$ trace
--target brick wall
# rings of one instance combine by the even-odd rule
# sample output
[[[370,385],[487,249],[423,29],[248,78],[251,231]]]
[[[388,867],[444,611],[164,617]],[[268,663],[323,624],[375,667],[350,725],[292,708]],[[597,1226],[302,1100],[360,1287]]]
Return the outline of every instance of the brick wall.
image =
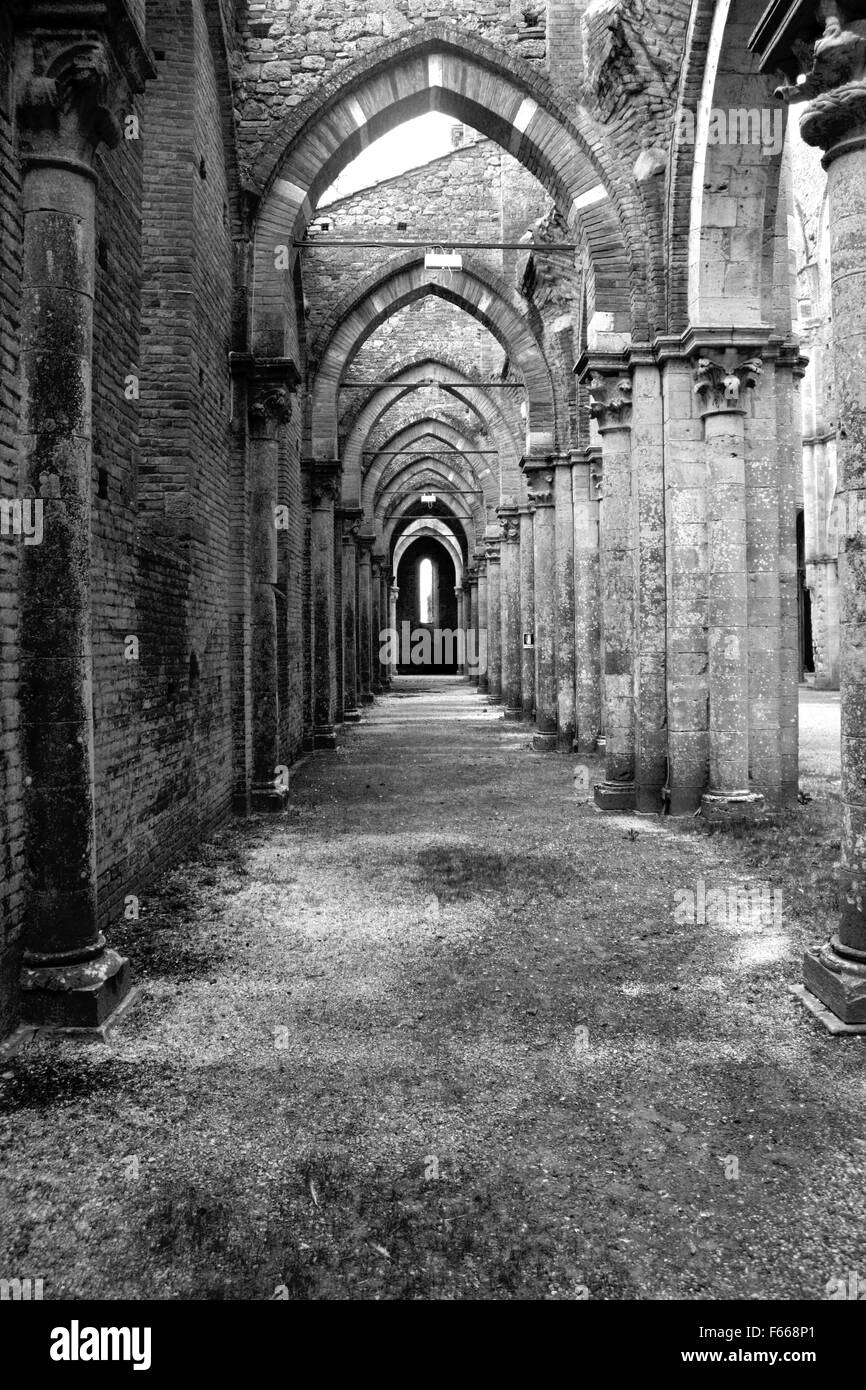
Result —
[[[0,900],[0,1037],[13,1026],[17,1002],[14,984],[18,972],[23,895],[23,825],[21,756],[19,744],[19,696],[17,655],[19,539],[0,537],[0,805]],[[0,15],[0,492],[5,498],[20,495],[16,435],[19,398],[17,379],[19,348],[19,289],[21,278],[21,236],[20,187],[13,146],[12,77],[12,43],[6,20]]]

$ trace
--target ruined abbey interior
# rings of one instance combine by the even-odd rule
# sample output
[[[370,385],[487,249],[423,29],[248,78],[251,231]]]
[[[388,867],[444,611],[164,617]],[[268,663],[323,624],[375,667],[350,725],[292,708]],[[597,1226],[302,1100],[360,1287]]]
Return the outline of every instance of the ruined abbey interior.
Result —
[[[624,862],[645,842],[739,847],[810,812],[800,770],[800,706],[812,698],[841,713],[841,771],[826,834],[837,885],[829,910],[802,921],[778,984],[791,1032],[852,1059],[866,1025],[866,521],[866,3],[847,0],[390,0],[7,0],[0,15],[0,601],[2,605],[0,1038],[17,1039],[15,1059],[92,1034],[120,1047],[128,1030],[148,1030],[149,905],[171,874],[227,834],[294,836],[300,801],[317,785],[346,835],[362,839],[381,799],[377,769],[420,756],[446,700],[455,701],[454,738],[480,718],[520,764],[526,813],[562,831],[567,788],[571,863],[593,833]],[[473,791],[476,766],[454,751],[431,832],[447,834],[451,796]],[[338,806],[344,759],[367,759],[359,793]],[[410,751],[382,731],[420,700]],[[651,922],[611,901],[610,912],[637,938]],[[473,814],[494,818],[497,793],[480,780]],[[412,807],[400,800],[379,830],[401,834]],[[599,926],[592,955],[599,977],[611,968]],[[541,893],[521,930],[530,935],[550,907]],[[589,873],[580,902],[607,890]],[[499,844],[506,870],[518,835]]]

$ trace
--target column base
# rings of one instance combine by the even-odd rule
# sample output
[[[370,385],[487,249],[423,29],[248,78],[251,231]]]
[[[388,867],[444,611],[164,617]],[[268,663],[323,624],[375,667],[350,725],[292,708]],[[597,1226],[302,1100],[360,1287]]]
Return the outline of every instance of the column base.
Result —
[[[478,679],[478,693],[487,695],[489,688],[489,684],[487,676],[480,676]]]
[[[273,814],[283,812],[288,804],[289,793],[287,788],[275,782],[259,783],[253,782],[250,793],[250,809],[253,814]]]
[[[545,752],[557,752],[558,739],[556,733],[549,733],[535,732],[533,736],[532,743],[534,751]]]
[[[764,796],[759,793],[748,791],[733,791],[729,792],[706,792],[702,795],[700,807],[702,818],[713,824],[726,824],[752,820],[758,817],[764,812],[765,806]]]
[[[825,1004],[838,1019],[849,1025],[866,1024],[866,960],[857,960],[839,953],[838,938],[834,936],[831,940],[818,947],[807,949],[803,959],[803,982],[807,990]]]
[[[335,749],[337,745],[336,731],[332,725],[326,726],[317,726],[314,731],[313,742],[314,749]]]
[[[345,723],[356,723],[361,721],[361,712],[356,708],[345,710],[343,718]]]
[[[374,695],[368,690],[363,690],[361,697],[361,704],[365,705],[374,704]]]
[[[594,796],[595,804],[604,811],[633,811],[636,806],[636,787],[634,782],[605,782],[594,785]]]
[[[20,976],[22,1021],[27,1025],[97,1035],[112,1019],[131,994],[132,984],[129,961],[111,949],[106,949],[93,959],[75,964],[47,965],[24,965]]]
[[[573,730],[566,729],[558,731],[557,740],[558,750],[563,753],[572,754],[574,750],[573,748],[574,742],[574,734]]]
[[[598,741],[596,737],[588,738],[581,738],[579,735],[573,742],[572,751],[580,755],[587,756],[592,756],[597,752]]]
[[[504,719],[508,722],[515,722],[520,721],[523,717],[523,712],[520,707],[506,706],[504,713]]]

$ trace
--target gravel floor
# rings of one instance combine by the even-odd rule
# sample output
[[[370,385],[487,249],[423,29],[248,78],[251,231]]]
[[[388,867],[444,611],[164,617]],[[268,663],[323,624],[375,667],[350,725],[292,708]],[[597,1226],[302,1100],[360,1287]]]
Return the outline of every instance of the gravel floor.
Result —
[[[831,929],[832,848],[812,805],[754,842],[660,819],[599,815],[574,777],[577,759],[532,753],[525,728],[508,726],[461,682],[402,681],[332,753],[313,756],[295,775],[289,816],[234,825],[162,885],[118,943],[133,957],[142,997],[104,1047],[33,1041],[2,1069],[0,1100],[0,1275],[45,1278],[45,1297],[362,1298],[822,1299],[829,1279],[866,1266],[865,1039],[831,1039],[790,994],[803,945]],[[704,925],[686,910],[705,886],[779,888],[784,909]],[[838,704],[804,701],[806,752],[826,815],[836,817],[825,759]]]

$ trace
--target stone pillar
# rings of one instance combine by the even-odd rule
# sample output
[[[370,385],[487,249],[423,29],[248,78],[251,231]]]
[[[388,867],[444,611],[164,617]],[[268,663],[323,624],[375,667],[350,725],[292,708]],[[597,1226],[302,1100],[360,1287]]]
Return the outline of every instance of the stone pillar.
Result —
[[[521,718],[531,722],[535,716],[535,658],[534,635],[535,611],[534,582],[534,508],[528,504],[519,506],[519,556],[521,675]],[[523,645],[527,637],[533,645]]]
[[[313,730],[313,748],[335,748],[336,674],[336,624],[334,582],[334,514],[340,488],[340,464],[336,461],[307,460],[305,466],[308,482],[311,511],[311,663]]]
[[[343,602],[342,625],[343,655],[343,717],[346,722],[356,722],[360,721],[358,665],[358,624],[357,601],[358,579],[357,539],[363,512],[361,508],[344,508],[339,513],[342,523],[342,590]]]
[[[381,625],[383,629],[390,623],[390,586],[391,576],[388,567],[388,556],[382,556],[380,575],[380,615]],[[379,683],[383,693],[391,687],[390,663],[382,659],[383,643],[380,639],[379,650]]]
[[[457,676],[466,676],[466,664],[465,660],[466,640],[464,590],[464,585],[460,584],[455,587],[455,596],[457,604],[457,654],[458,658],[457,667]]]
[[[759,358],[744,358],[734,347],[717,359],[701,358],[698,363],[695,389],[700,399],[704,426],[708,545],[709,775],[709,788],[702,798],[702,814],[711,819],[742,818],[763,808],[763,798],[749,787],[749,607],[747,549],[744,392],[753,389],[762,368]]]
[[[386,558],[377,552],[371,556],[371,640],[372,644],[371,657],[371,688],[374,695],[381,694],[383,689],[381,677],[382,665],[380,658],[383,628],[382,597],[383,566]]]
[[[479,644],[478,621],[479,604],[478,593],[478,574],[477,567],[473,566],[468,572],[469,578],[469,617],[467,629],[467,672],[470,682],[477,686],[479,682]]]
[[[363,535],[358,538],[359,552],[359,672],[362,703],[371,703],[373,699],[372,680],[373,621],[371,557],[376,538],[372,535]]]
[[[659,369],[650,350],[631,349],[633,398],[631,442],[632,491],[632,525],[634,540],[635,609],[635,658],[634,695],[636,809],[642,813],[659,813],[662,809],[667,767],[666,648],[666,578],[664,480],[664,412]]]
[[[589,756],[596,752],[601,728],[601,638],[599,612],[599,509],[597,479],[601,474],[601,451],[587,449],[572,455],[572,484],[574,512],[575,670],[575,702],[576,752]]]
[[[486,695],[489,688],[489,644],[488,621],[487,563],[484,551],[476,551],[475,556],[477,573],[478,601],[477,624],[478,686],[479,693]]]
[[[555,473],[552,459],[525,458],[521,463],[527,478],[527,494],[533,509],[534,642],[535,646],[535,730],[532,747],[541,752],[555,751],[557,747],[556,623],[556,552]]]
[[[575,687],[576,683],[574,553],[574,509],[572,487],[572,464],[570,455],[557,455],[555,459],[556,471],[555,498],[556,557],[556,664],[558,745],[561,752],[572,753],[575,741]]]
[[[250,496],[252,757],[251,811],[262,813],[282,811],[288,799],[288,789],[276,770],[280,761],[278,673],[277,552],[277,518],[280,430],[291,414],[290,392],[300,380],[295,364],[286,359],[251,358],[246,359]],[[244,374],[244,361],[234,356],[232,364],[236,375]]]
[[[840,881],[841,914],[836,933],[827,943],[805,953],[804,984],[847,1025],[866,1024],[866,238],[866,50],[861,21],[847,29],[835,4],[804,7],[797,17],[801,24],[815,24],[820,14],[825,20],[825,33],[814,46],[813,66],[803,82],[787,87],[787,96],[811,100],[800,121],[805,142],[823,149],[828,178],[833,324],[838,422],[839,511],[841,626],[842,789],[843,806]],[[766,24],[752,39],[764,51],[763,66],[781,66],[792,79],[802,70],[802,49],[792,50],[799,37],[796,23],[780,30]]]
[[[397,603],[399,595],[399,589],[395,581],[389,587],[389,623],[392,634],[397,634]],[[398,648],[396,643],[392,643],[392,649],[395,653],[390,666],[390,679],[398,674]]]
[[[509,497],[504,499],[498,510],[501,530],[500,549],[501,678],[502,698],[505,720],[520,720],[522,713],[521,673],[522,665],[520,587],[520,517],[516,499]]]
[[[488,659],[488,698],[491,703],[500,703],[502,698],[502,680],[500,556],[499,528],[497,523],[494,533],[493,528],[489,528],[485,544],[487,559]]]
[[[123,33],[91,28],[70,5],[65,33],[63,8],[32,1],[21,23],[40,23],[39,34],[20,38],[19,61],[27,76],[19,91],[23,226],[21,298],[21,478],[42,509],[42,540],[22,547],[20,646],[22,742],[26,780],[25,817],[26,887],[21,1012],[26,1023],[93,1030],[101,1027],[130,992],[129,962],[108,948],[98,926],[92,687],[91,570],[92,351],[97,147],[117,145],[121,131],[115,115],[154,74],[138,31],[128,14]]]
[[[707,654],[707,501],[703,468],[697,464],[704,454],[703,427],[695,404],[694,375],[677,339],[663,356],[663,390],[665,423],[665,506],[668,771],[668,813],[673,816],[695,815],[707,786],[709,757]]]
[[[600,518],[600,544],[604,635],[605,781],[595,788],[596,805],[605,810],[633,810],[636,804],[635,769],[634,647],[635,639],[635,577],[634,573],[631,444],[632,383],[622,358],[598,356],[588,365],[592,416],[598,423],[602,446],[604,484]]]

